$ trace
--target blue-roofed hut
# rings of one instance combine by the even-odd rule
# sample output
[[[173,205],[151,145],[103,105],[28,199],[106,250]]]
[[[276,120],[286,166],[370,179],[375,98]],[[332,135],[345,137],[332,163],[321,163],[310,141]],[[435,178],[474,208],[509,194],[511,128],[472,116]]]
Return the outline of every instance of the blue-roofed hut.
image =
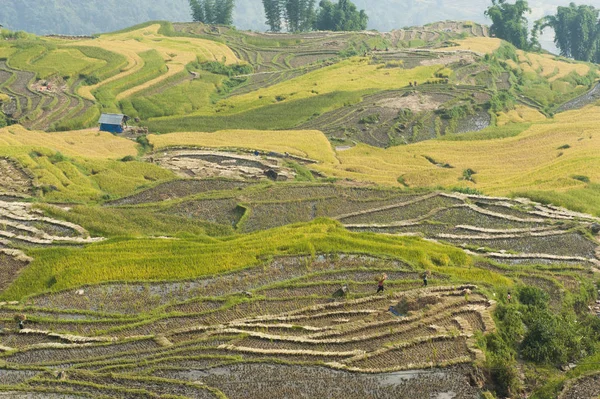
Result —
[[[100,131],[104,131],[114,133],[122,133],[125,126],[127,126],[128,116],[121,114],[102,114],[99,120],[100,127]]]

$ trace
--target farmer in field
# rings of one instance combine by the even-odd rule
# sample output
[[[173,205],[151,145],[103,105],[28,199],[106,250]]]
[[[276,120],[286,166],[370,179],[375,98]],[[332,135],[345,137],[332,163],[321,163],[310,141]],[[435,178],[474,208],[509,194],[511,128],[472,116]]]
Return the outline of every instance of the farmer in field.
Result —
[[[24,328],[24,323],[27,318],[26,315],[22,314],[18,314],[13,318],[18,322],[18,326],[19,330],[23,330],[25,327]]]
[[[385,291],[384,290],[384,283],[388,276],[384,273],[381,277],[378,282],[378,286],[377,293]]]
[[[423,279],[424,287],[427,287],[428,285],[428,271],[425,271],[423,274]]]

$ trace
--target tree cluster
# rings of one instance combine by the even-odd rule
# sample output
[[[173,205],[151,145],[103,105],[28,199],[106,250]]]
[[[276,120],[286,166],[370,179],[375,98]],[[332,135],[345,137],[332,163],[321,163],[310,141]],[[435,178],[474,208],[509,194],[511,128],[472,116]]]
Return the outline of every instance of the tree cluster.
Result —
[[[309,31],[314,29],[319,30],[344,31],[356,31],[366,29],[368,17],[364,10],[358,11],[355,5],[349,0],[338,0],[338,3],[333,3],[329,0],[322,0],[319,4],[318,10],[315,8],[316,0],[263,0],[263,4],[266,17],[266,22],[269,26],[271,31],[276,32],[282,31],[284,27],[290,32]]]
[[[524,14],[532,12],[526,0],[516,0],[514,4],[509,3],[505,0],[492,0],[492,5],[485,11],[485,15],[492,20],[490,31],[492,35],[507,41],[518,48],[526,50],[540,50],[538,38],[540,33],[547,28],[552,28],[555,33],[554,41],[563,56],[572,58],[576,60],[596,63],[600,62],[600,11],[591,5],[577,5],[571,2],[569,6],[558,6],[556,15],[550,15],[536,21],[531,33],[528,28],[528,22]]]
[[[555,32],[555,43],[563,56],[570,57],[577,60],[597,63],[600,62],[600,33],[599,10],[589,5],[577,5],[572,3],[567,7],[558,7],[556,15],[552,15],[542,18],[537,24],[537,28],[541,31],[546,28],[551,27]]]
[[[340,0],[335,4],[328,0],[322,0],[320,3],[320,9],[315,22],[315,28],[318,30],[343,31],[354,31],[365,30],[367,26],[368,17],[364,10],[358,11],[355,5],[350,0]]]
[[[195,22],[200,22],[210,24],[233,25],[233,11],[235,7],[235,0],[189,0],[190,8],[191,6],[192,17]]]
[[[573,293],[570,298],[565,300],[561,309],[551,308],[549,295],[537,287],[523,286],[518,289],[515,298],[498,304],[495,314],[498,330],[485,336],[483,344],[487,352],[486,369],[499,397],[511,397],[516,396],[520,388],[519,378],[517,372],[517,359],[520,358],[537,363],[557,366],[572,362],[593,354],[596,349],[598,335],[600,331],[600,319],[587,312],[587,304],[595,300],[595,288],[591,284],[581,288],[580,293]]]
[[[493,21],[490,30],[492,35],[509,42],[518,48],[523,49],[527,49],[534,45],[529,39],[528,21],[525,17],[525,13],[530,13],[531,11],[526,0],[517,0],[513,5],[504,0],[492,0],[492,5],[485,11],[485,15]]]
[[[315,6],[316,0],[263,0],[263,4],[267,20],[266,22],[269,26],[271,31],[276,32],[280,32],[285,25],[290,32],[307,31],[311,29],[315,20]]]

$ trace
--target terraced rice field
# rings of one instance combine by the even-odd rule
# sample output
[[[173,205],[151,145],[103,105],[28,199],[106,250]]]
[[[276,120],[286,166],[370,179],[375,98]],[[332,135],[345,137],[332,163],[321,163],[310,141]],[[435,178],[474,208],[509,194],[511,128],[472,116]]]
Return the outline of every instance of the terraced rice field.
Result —
[[[40,76],[35,73],[11,67],[6,61],[1,61],[0,66],[0,92],[9,96],[10,101],[2,106],[2,110],[5,114],[28,128],[46,130],[66,118],[76,118],[84,115],[93,106],[93,102],[80,98],[74,94],[74,87],[78,85],[78,81],[64,81],[62,77],[58,78],[56,76],[51,80],[50,86],[35,85]],[[25,67],[36,68],[43,68],[43,65],[37,65],[26,64]]]
[[[599,139],[593,132],[599,107],[589,107],[583,110],[571,111],[556,115],[552,123],[540,122],[534,124],[516,136],[498,140],[477,140],[467,141],[431,140],[407,146],[399,146],[381,149],[361,144],[336,151],[326,144],[313,147],[313,143],[327,138],[315,131],[305,132],[300,131],[272,132],[242,131],[198,134],[180,133],[149,137],[151,142],[159,148],[184,145],[189,146],[228,149],[246,148],[294,154],[317,161],[311,168],[328,176],[393,186],[426,187],[467,187],[496,195],[507,195],[525,190],[552,190],[560,192],[583,187],[585,183],[572,176],[585,176],[592,181],[598,181],[600,177],[596,175],[597,168],[589,167],[594,164]],[[465,180],[463,174],[468,169],[474,171],[473,181]],[[249,141],[259,136],[268,142],[259,144]],[[270,141],[276,137],[285,136],[285,143]],[[521,161],[506,163],[505,159],[518,159]]]
[[[539,55],[537,54],[528,54],[522,51],[518,51],[519,65],[524,71],[532,73],[539,73],[553,82],[570,74],[574,73],[580,76],[584,76],[590,72],[590,68],[589,65],[577,63],[573,63],[568,60],[557,57],[550,54]],[[510,66],[516,67],[516,63],[513,61]]]
[[[480,125],[470,126],[469,122],[477,116],[467,115],[456,123],[465,127],[451,128],[448,122],[435,116],[435,111],[447,103],[458,100],[468,92],[474,97],[483,100],[490,99],[484,89],[474,95],[479,89],[475,87],[453,87],[443,86],[426,86],[412,87],[365,96],[358,104],[344,107],[324,114],[314,118],[298,127],[305,129],[322,131],[337,146],[347,145],[352,146],[358,142],[384,148],[399,144],[407,144],[434,139],[441,136],[482,130],[490,124],[487,114],[482,112],[488,121]],[[427,123],[427,128],[417,131],[417,124]]]
[[[559,399],[574,398],[591,399],[596,397],[600,389],[600,380],[598,374],[591,374],[591,375],[582,377],[567,384],[567,385],[560,394]]]
[[[599,217],[568,209],[510,195],[517,191],[570,195],[580,189],[582,201],[597,189],[598,107],[577,108],[595,98],[594,90],[564,106],[576,110],[549,117],[559,104],[589,89],[569,82],[574,73],[590,80],[597,67],[521,52],[519,64],[508,61],[514,49],[488,35],[488,28],[474,23],[448,21],[386,33],[313,33],[290,35],[239,32],[219,25],[151,23],[86,40],[45,39],[14,49],[11,43],[0,43],[0,85],[4,112],[14,124],[0,131],[0,397],[31,398],[327,398],[478,398],[502,387],[492,376],[499,363],[538,367],[524,356],[519,338],[506,338],[508,311],[516,311],[515,337],[530,334],[533,316],[568,325],[586,334],[596,328],[586,313],[598,311],[593,274],[600,270]],[[539,383],[557,381],[551,388],[562,398],[597,396],[597,374],[586,374],[578,367],[568,375],[548,367]],[[93,125],[100,110],[126,113],[149,127],[151,134],[136,128],[123,137],[72,128]],[[545,303],[535,315],[523,292]],[[577,341],[584,349],[563,359],[593,355],[585,340]],[[501,104],[504,92],[510,93],[516,104]]]
[[[146,282],[115,278],[100,284],[76,285],[27,296],[19,302],[0,302],[0,372],[5,378],[4,389],[33,397],[39,393],[119,397],[156,397],[176,392],[179,397],[218,397],[241,398],[283,394],[291,398],[323,395],[324,382],[332,382],[334,395],[359,398],[377,392],[378,397],[393,398],[412,392],[434,397],[478,398],[482,390],[472,382],[479,378],[473,365],[485,358],[474,337],[493,332],[496,288],[522,284],[533,285],[552,295],[551,306],[560,310],[565,286],[577,291],[580,283],[576,273],[586,273],[598,264],[595,253],[598,245],[584,232],[596,218],[527,201],[448,193],[410,193],[390,188],[359,187],[341,184],[256,183],[227,179],[188,180],[164,183],[106,205],[107,210],[158,207],[162,213],[235,225],[241,232],[267,229],[320,217],[334,218],[348,230],[387,233],[380,240],[415,245],[399,235],[414,234],[460,246],[480,256],[475,264],[463,255],[427,250],[428,264],[413,261],[410,255],[366,255],[354,245],[349,245],[359,253],[315,250],[314,255],[260,256],[257,264],[244,263],[246,268],[182,280],[161,278]],[[34,239],[38,245],[84,244],[91,240],[81,226],[37,215],[30,205],[6,197],[5,234],[14,230],[22,243],[8,242],[9,251]],[[26,314],[25,330],[15,329],[14,314]],[[385,293],[376,293],[378,279],[386,273]],[[68,277],[55,269],[56,288]],[[22,267],[6,261],[17,278]],[[242,247],[251,252],[252,241],[266,241],[253,237]],[[422,282],[424,267],[430,272],[427,287]],[[372,240],[374,235],[363,235],[360,240]],[[558,240],[566,240],[564,245],[551,245]]]
[[[124,72],[115,76],[111,79],[90,87],[81,94],[88,97],[91,92],[112,81],[122,80],[126,76],[133,75],[143,70],[144,63],[138,55],[150,50],[158,51],[165,60],[168,72],[152,80],[145,81],[141,84],[117,94],[117,100],[124,98],[157,84],[183,71],[185,66],[199,57],[206,61],[220,61],[225,58],[225,64],[231,64],[239,61],[227,46],[211,41],[189,38],[166,38],[158,34],[161,24],[156,24],[137,30],[124,33],[110,34],[101,36],[99,40],[86,41],[75,43],[79,46],[99,47],[122,55],[127,59],[128,64]]]
[[[175,390],[184,397],[212,397],[220,391],[232,398],[247,397],[225,370],[236,371],[257,386],[251,395],[261,395],[263,384],[278,378],[288,381],[280,389],[292,398],[310,392],[321,393],[322,384],[309,382],[315,375],[320,380],[353,379],[350,385],[335,385],[339,393],[355,397],[376,390],[386,398],[413,389],[434,394],[459,390],[465,398],[477,398],[478,390],[468,385],[469,364],[477,355],[472,338],[475,331],[489,331],[494,328],[489,313],[493,302],[476,292],[476,286],[447,286],[441,281],[430,288],[412,288],[391,284],[416,277],[405,264],[381,259],[350,255],[346,256],[320,256],[316,259],[291,257],[277,259],[267,268],[262,268],[183,283],[151,284],[144,293],[132,287],[125,290],[117,285],[104,285],[29,298],[27,302],[27,328],[17,333],[7,329],[0,338],[5,353],[0,356],[7,366],[1,371],[13,385],[19,384],[20,390],[34,392],[42,387],[58,394],[80,385],[83,392],[121,396],[134,389],[141,389],[158,395]],[[323,278],[321,285],[329,288],[301,299],[278,295],[262,300],[262,292],[271,285],[293,280],[294,275],[310,279]],[[363,293],[351,290],[345,299],[329,299],[348,277],[373,279],[383,271],[390,272],[389,293],[374,296],[373,287]],[[387,308],[407,299],[414,302],[411,312],[403,317],[394,316]],[[7,322],[6,316],[23,305],[3,304],[0,308],[0,318]],[[440,370],[419,371],[420,367],[463,365]],[[107,313],[96,306],[105,303],[113,313],[123,309],[127,314]],[[346,370],[379,373],[372,376],[360,374],[355,377]],[[465,311],[477,315],[477,323],[471,325]],[[158,303],[146,302],[146,292],[157,297]],[[144,306],[128,316],[134,302]],[[157,305],[165,316],[151,317]],[[405,369],[415,370],[405,374],[395,372]],[[297,266],[309,262],[309,270]],[[12,365],[19,365],[19,371],[12,371]],[[471,294],[465,301],[465,291]],[[45,309],[55,309],[51,315]]]
[[[215,198],[183,200],[164,210],[188,217],[205,219],[217,224],[232,225],[244,232],[263,230],[300,222],[308,222],[320,217],[332,218],[339,221],[347,228],[354,231],[393,234],[418,234],[429,238],[448,242],[505,262],[539,261],[544,259],[548,261],[583,262],[598,264],[596,257],[597,244],[586,236],[584,230],[599,219],[550,206],[546,206],[522,199],[497,198],[472,195],[438,193],[434,192],[422,195],[407,194],[400,191],[313,184],[301,186],[294,185],[271,187],[250,186],[247,190],[234,190],[220,199]],[[125,200],[124,204],[145,197],[150,202],[165,188],[159,187]],[[214,186],[214,180],[205,182]]]
[[[59,246],[63,245],[80,246],[100,241],[102,238],[91,238],[88,232],[80,226],[67,222],[46,217],[40,214],[33,208],[31,203],[23,202],[32,199],[24,194],[9,193],[0,199],[0,268],[1,272],[0,283],[0,290],[4,290],[19,276],[21,272],[33,259],[25,254],[26,248]]]

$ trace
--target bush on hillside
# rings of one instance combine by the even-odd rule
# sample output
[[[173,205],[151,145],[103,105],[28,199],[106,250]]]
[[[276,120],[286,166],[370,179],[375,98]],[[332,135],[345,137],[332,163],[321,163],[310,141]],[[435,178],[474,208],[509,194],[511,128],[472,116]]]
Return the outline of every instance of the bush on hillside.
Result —
[[[234,76],[250,74],[254,71],[253,67],[249,64],[238,64],[226,65],[225,63],[216,61],[211,61],[209,62],[205,62],[195,66],[199,67],[197,68],[216,74],[224,75],[230,77]]]

